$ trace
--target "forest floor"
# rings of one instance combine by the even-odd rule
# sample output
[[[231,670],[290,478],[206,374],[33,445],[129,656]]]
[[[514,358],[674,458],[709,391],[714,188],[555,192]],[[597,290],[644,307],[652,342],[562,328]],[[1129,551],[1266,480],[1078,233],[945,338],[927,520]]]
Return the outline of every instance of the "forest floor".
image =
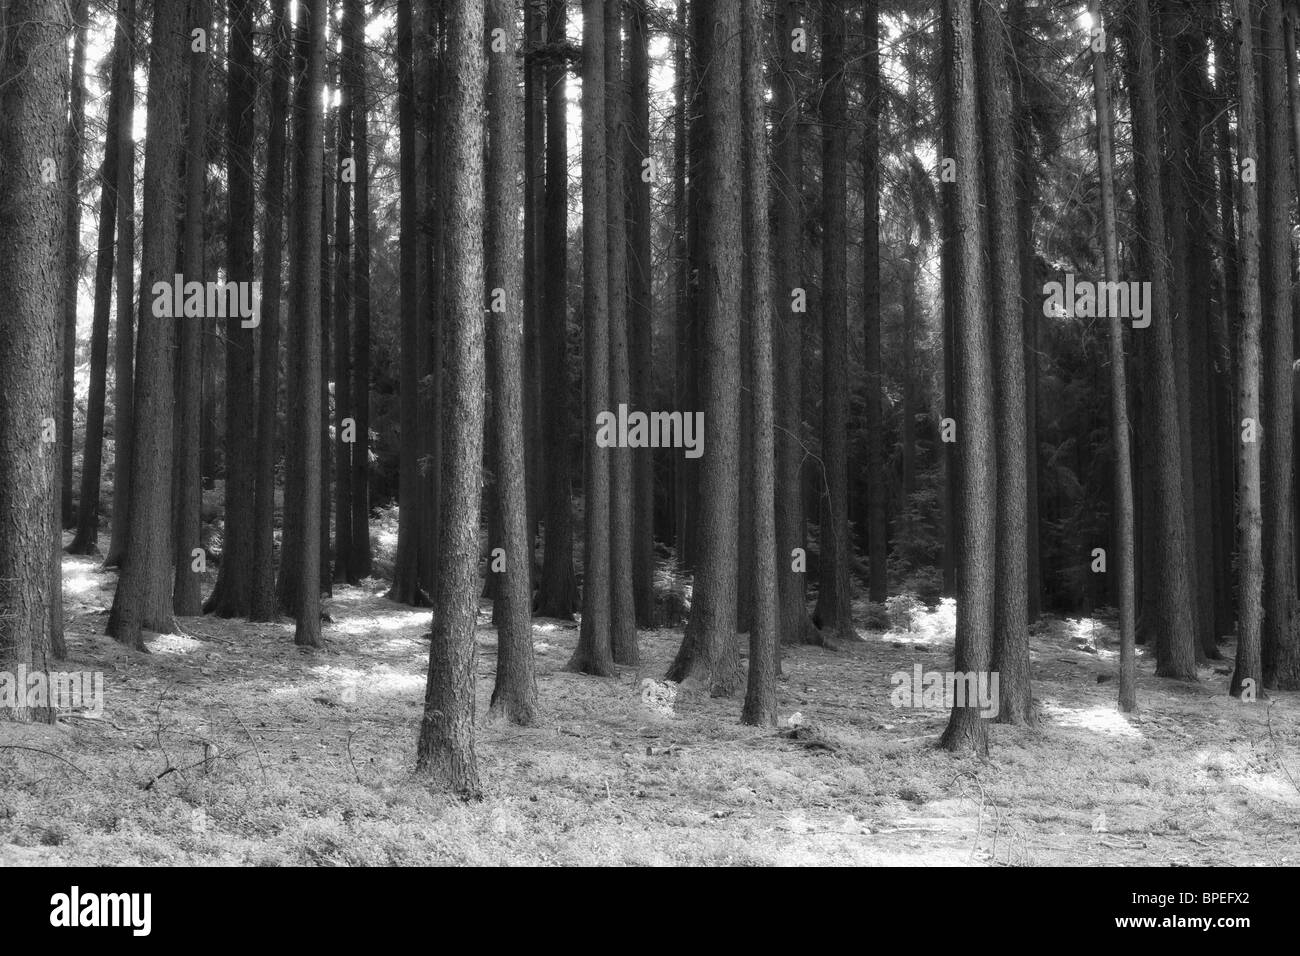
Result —
[[[1155,679],[1152,660],[1139,648],[1139,711],[1127,717],[1116,710],[1117,635],[1103,621],[1050,619],[1035,628],[1033,647],[1037,729],[994,725],[991,757],[955,756],[935,749],[947,712],[891,707],[891,673],[950,668],[953,604],[920,611],[906,630],[861,632],[862,642],[833,653],[813,646],[786,649],[778,689],[782,729],[740,726],[741,698],[715,699],[682,690],[670,704],[641,683],[661,678],[680,641],[680,628],[641,632],[642,666],[603,680],[563,672],[578,635],[571,622],[534,621],[541,713],[536,727],[522,728],[484,722],[494,674],[496,639],[483,603],[478,634],[478,757],[487,797],[469,805],[428,791],[411,772],[427,664],[429,614],[387,601],[381,581],[340,588],[325,602],[327,650],[307,653],[293,646],[291,622],[260,625],[209,618],[181,618],[177,635],[149,635],[147,655],[127,650],[102,634],[116,579],[89,557],[64,558],[68,669],[104,672],[103,715],[68,714],[51,727],[0,723],[0,866],[26,864],[959,864],[1300,864],[1300,693],[1246,706],[1225,694],[1232,647],[1192,685]]]

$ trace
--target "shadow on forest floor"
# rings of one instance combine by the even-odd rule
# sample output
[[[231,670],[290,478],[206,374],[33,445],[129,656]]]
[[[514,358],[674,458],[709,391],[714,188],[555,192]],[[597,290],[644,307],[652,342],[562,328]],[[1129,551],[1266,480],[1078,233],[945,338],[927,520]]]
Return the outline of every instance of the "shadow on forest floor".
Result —
[[[951,667],[951,604],[915,615],[910,631],[862,632],[863,642],[836,653],[808,647],[786,648],[778,691],[785,732],[740,726],[740,701],[679,692],[671,705],[643,701],[643,678],[660,679],[680,641],[680,629],[641,632],[642,667],[603,681],[562,672],[577,638],[571,623],[534,621],[541,708],[538,725],[524,729],[483,722],[495,667],[496,640],[483,605],[478,636],[478,756],[488,796],[469,806],[425,790],[410,773],[424,686],[429,615],[387,602],[382,582],[340,588],[325,602],[327,650],[310,654],[293,647],[291,623],[261,624],[205,618],[181,619],[177,635],[151,635],[149,656],[127,651],[102,634],[115,580],[91,558],[64,559],[69,670],[103,671],[106,701],[102,718],[69,714],[53,727],[0,724],[0,863],[137,864],[726,863],[995,864],[1296,864],[1300,855],[1293,838],[1300,821],[1299,695],[1278,693],[1270,704],[1244,705],[1225,695],[1232,647],[1192,685],[1155,679],[1151,660],[1139,649],[1139,713],[1117,713],[1115,631],[1100,620],[1046,620],[1032,640],[1038,729],[994,726],[991,758],[957,757],[934,749],[947,712],[892,708],[890,674]]]

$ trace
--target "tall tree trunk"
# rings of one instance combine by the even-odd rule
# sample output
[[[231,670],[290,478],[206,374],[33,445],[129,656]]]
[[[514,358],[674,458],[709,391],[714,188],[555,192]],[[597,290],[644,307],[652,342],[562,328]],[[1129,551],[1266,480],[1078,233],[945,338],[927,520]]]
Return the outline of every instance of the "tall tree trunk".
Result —
[[[544,550],[542,571],[534,611],[541,616],[571,619],[577,607],[577,587],[573,561],[574,521],[572,510],[571,445],[569,403],[570,383],[566,360],[567,324],[567,219],[568,197],[567,75],[563,48],[566,42],[566,0],[549,0],[546,28],[545,85],[547,90],[545,216],[542,346],[543,379],[545,383],[543,427],[543,443],[548,450],[545,463]],[[584,442],[592,423],[583,421]]]
[[[624,166],[626,139],[621,41],[622,27],[621,4],[615,4],[606,10],[604,25],[606,147],[604,152],[607,196],[607,236],[609,292],[609,404],[603,408],[616,412],[632,400],[629,352],[628,265]],[[610,592],[611,638],[615,663],[626,665],[637,665],[638,658],[633,579],[634,497],[632,448],[612,447],[608,452],[610,467]],[[649,450],[639,448],[640,458]]]
[[[418,606],[425,603],[419,584],[419,562],[421,491],[418,456],[420,343],[418,329],[421,319],[419,312],[419,212],[417,190],[416,118],[412,0],[399,0],[397,11],[398,120],[400,144],[400,185],[399,266],[400,310],[399,417],[400,442],[399,461],[399,527],[392,588],[387,596],[396,602]]]
[[[352,69],[352,141],[356,167],[354,227],[355,234],[353,280],[354,327],[351,394],[356,425],[356,440],[352,447],[351,512],[353,553],[348,568],[357,581],[371,575],[372,561],[369,527],[370,331],[370,218],[367,70],[364,42],[366,21],[365,0],[345,0],[344,44],[353,54],[344,64]]]
[[[955,396],[959,413],[956,484],[958,501],[956,562],[957,612],[954,669],[963,674],[985,674],[989,669],[994,622],[994,572],[996,472],[991,352],[984,271],[984,240],[980,220],[981,161],[977,125],[979,121],[978,90],[972,35],[974,0],[944,0],[943,12],[951,50],[948,96],[952,112],[953,154],[957,171],[956,182],[947,186],[953,193]],[[975,700],[955,704],[940,743],[947,750],[988,752],[988,730]]]
[[[447,103],[448,231],[457,238],[447,249],[447,297],[449,312],[447,343],[447,406],[439,546],[441,554],[434,596],[434,621],[424,710],[417,750],[417,769],[438,786],[466,798],[478,798],[481,793],[474,748],[476,594],[483,421],[484,354],[483,301],[483,158],[481,128],[484,80],[484,17],[482,0],[465,0],[452,6],[447,17],[449,97]],[[522,505],[522,473],[516,483]],[[519,308],[517,283],[514,309]]]
[[[177,429],[175,560],[172,605],[177,616],[194,616],[201,613],[201,580],[193,552],[201,549],[201,487],[199,442],[202,398],[201,379],[201,322],[188,318],[179,319],[179,349]],[[204,209],[207,158],[206,153],[207,111],[208,107],[207,50],[195,51],[192,46],[188,54],[188,102],[185,144],[185,212],[183,245],[184,281],[205,282]],[[189,29],[211,30],[211,16],[208,0],[190,0]]]
[[[306,67],[295,103],[296,167],[294,171],[296,240],[291,270],[291,296],[287,346],[298,372],[292,376],[289,402],[294,411],[290,425],[292,440],[286,464],[288,473],[299,473],[287,485],[300,493],[292,500],[286,495],[286,508],[297,512],[293,524],[299,533],[296,543],[300,549],[289,585],[295,598],[292,610],[296,617],[295,645],[322,647],[320,600],[320,443],[321,309],[320,230],[322,202],[323,117],[318,105],[324,81],[327,0],[311,0],[310,6],[299,8],[299,41],[306,49]]]
[[[763,0],[744,0],[742,9],[743,27],[742,52],[742,97],[745,168],[744,188],[753,238],[748,250],[746,276],[750,291],[752,372],[753,477],[751,487],[754,534],[753,591],[754,604],[749,635],[749,664],[742,722],[756,726],[773,726],[776,721],[776,678],[778,646],[778,602],[776,568],[778,558],[775,516],[775,460],[772,338],[773,294],[768,222],[767,143],[764,95],[763,42]]]
[[[515,63],[515,45],[509,39],[515,31],[514,0],[490,0],[486,24],[488,31],[504,30],[505,49],[493,48],[488,57],[488,137],[486,266],[489,303],[500,289],[503,311],[490,311],[488,321],[492,399],[496,426],[496,498],[505,566],[497,604],[499,609],[497,673],[489,713],[524,726],[535,719],[537,695],[530,616],[530,582],[531,556],[528,541],[524,422],[523,236],[518,225],[518,210],[523,201],[523,157],[519,149],[521,115]]]
[[[1294,574],[1294,502],[1292,493],[1293,437],[1293,374],[1294,346],[1291,303],[1290,254],[1290,226],[1291,194],[1285,69],[1280,0],[1265,0],[1261,15],[1260,67],[1262,94],[1263,155],[1259,173],[1264,185],[1264,211],[1261,272],[1263,311],[1269,318],[1264,330],[1263,411],[1266,436],[1263,452],[1264,483],[1263,512],[1265,571],[1262,658],[1265,687],[1285,689],[1300,688],[1300,635],[1296,628],[1296,586]]]
[[[143,628],[169,634],[174,626],[171,604],[172,579],[171,498],[173,442],[174,330],[178,318],[155,315],[156,297],[170,295],[178,247],[176,222],[180,201],[179,159],[181,153],[182,101],[174,91],[185,88],[189,36],[185,26],[185,4],[159,4],[155,11],[150,48],[145,148],[141,298],[135,384],[135,410],[126,552],[107,626],[107,633],[131,648],[144,651]]]
[[[262,285],[258,388],[256,471],[254,514],[253,580],[249,618],[258,621],[274,620],[276,612],[274,549],[274,506],[277,452],[279,448],[277,407],[279,386],[279,359],[282,246],[283,242],[288,110],[291,57],[287,0],[276,0],[270,27],[272,42],[269,125],[264,206]]]
[[[1007,24],[994,0],[981,0],[976,33],[987,200],[994,361],[996,377],[995,406],[997,425],[995,602],[993,670],[1000,675],[1000,705],[996,718],[1000,723],[1035,724],[1033,707],[1027,610],[1027,524],[1025,379],[1018,216],[1011,87],[1007,64],[1010,53]]]
[[[351,567],[352,552],[352,517],[351,488],[353,443],[344,440],[348,419],[355,430],[351,392],[351,364],[352,354],[350,320],[352,293],[350,217],[351,213],[351,186],[355,178],[355,159],[352,153],[352,115],[356,68],[352,60],[358,53],[345,33],[338,112],[336,205],[335,210],[335,291],[333,299],[334,333],[333,337],[335,454],[334,487],[334,581],[347,582],[359,581]]]
[[[332,595],[331,550],[330,546],[331,520],[331,477],[333,458],[329,442],[330,416],[329,374],[331,367],[331,333],[334,322],[334,284],[335,266],[331,232],[335,223],[335,189],[332,177],[337,168],[340,109],[334,106],[338,75],[335,37],[331,34],[334,0],[326,0],[326,52],[324,82],[324,94],[327,107],[324,117],[324,151],[322,159],[322,193],[320,235],[320,277],[321,299],[319,334],[321,372],[319,384],[320,437],[319,553],[320,587],[323,595]]]
[[[1115,524],[1112,534],[1113,568],[1119,582],[1120,644],[1119,705],[1126,713],[1136,709],[1134,534],[1134,513],[1127,405],[1127,389],[1122,316],[1113,313],[1109,320],[1109,340],[1112,440],[1114,444]],[[1109,102],[1109,78],[1104,47],[1093,52],[1093,74],[1100,187],[1103,255],[1106,281],[1119,282],[1118,233],[1114,186],[1111,114]],[[1089,8],[1095,28],[1102,25],[1100,0],[1090,0]]]
[[[629,354],[633,357],[631,371],[631,407],[649,414],[653,401],[653,281],[651,193],[655,166],[646,167],[645,160],[652,159],[649,128],[649,34],[647,0],[630,0],[628,20],[628,130],[625,163],[628,198]],[[655,509],[654,454],[644,449],[633,460],[634,509],[633,554],[633,589],[638,626],[655,627],[654,582],[654,513]]]
[[[251,609],[254,540],[253,527],[255,487],[254,459],[245,452],[249,438],[254,435],[254,330],[238,315],[226,319],[225,506],[221,560],[216,584],[203,609],[220,617],[248,617]],[[227,235],[227,282],[251,283],[255,277],[254,238],[256,196],[253,171],[257,77],[253,43],[255,0],[227,0],[230,35],[227,83],[227,127],[226,150],[228,212]]]
[[[699,293],[703,353],[710,357],[703,370],[702,392],[707,450],[700,460],[698,547],[690,620],[667,678],[679,681],[692,677],[716,695],[730,695],[739,684],[736,612],[740,368],[741,236],[741,25],[739,0],[719,0],[700,9],[701,34],[708,37],[708,69],[703,72],[701,124],[708,132],[702,155],[703,182],[699,191],[701,247]]]
[[[72,6],[74,36],[67,129],[66,164],[65,222],[63,255],[64,279],[62,294],[63,320],[61,332],[60,419],[57,434],[60,453],[60,507],[62,528],[72,528],[76,525],[73,500],[73,461],[74,409],[78,294],[81,270],[80,240],[81,222],[80,184],[84,173],[85,68],[88,19],[86,0],[75,0]]]
[[[606,219],[608,204],[605,157],[608,142],[605,108],[605,5],[599,0],[583,0],[582,93],[583,300],[584,406],[581,429],[584,451],[584,565],[579,642],[566,668],[595,676],[612,676],[617,673],[612,659],[610,595],[610,453],[593,438],[598,414],[609,412],[609,293]]]
[[[113,48],[104,158],[99,177],[100,195],[90,369],[85,440],[77,516],[77,531],[68,551],[75,554],[96,554],[99,519],[100,489],[103,461],[109,327],[116,253],[115,230],[118,203],[117,184],[122,153],[122,133],[124,100],[130,97],[130,77],[126,74],[130,56],[127,30],[130,23],[126,2],[119,4]],[[132,149],[128,118],[126,139],[128,149]],[[132,250],[124,250],[122,255],[133,264]]]
[[[1236,661],[1229,691],[1235,696],[1258,697],[1263,686],[1261,640],[1264,612],[1263,602],[1264,574],[1261,493],[1260,435],[1249,433],[1261,423],[1260,405],[1262,308],[1260,293],[1260,257],[1258,197],[1254,181],[1241,181],[1240,284],[1242,319],[1240,334],[1237,412],[1241,428],[1236,461],[1238,489],[1237,508],[1238,613]],[[1234,0],[1237,22],[1238,62],[1246,67],[1237,71],[1239,156],[1244,159],[1257,157],[1255,101],[1254,40],[1256,17],[1251,0]]]
[[[847,102],[844,84],[846,15],[843,3],[834,1],[823,8],[821,117],[823,122],[823,203],[824,233],[822,237],[823,397],[822,433],[824,514],[827,520],[820,531],[820,585],[815,620],[819,627],[841,641],[856,640],[851,617],[851,582],[849,568],[847,429],[848,425],[847,244]]]
[[[879,190],[880,186],[880,118],[882,106],[881,67],[878,0],[870,0],[864,11],[865,36],[863,97],[867,108],[863,143],[864,239],[864,336],[867,389],[865,402],[866,422],[867,537],[869,553],[869,600],[878,603],[885,602],[888,593],[887,488],[885,466],[881,325]]]
[[[793,31],[799,24],[797,0],[778,0],[772,40],[773,56],[769,70],[772,91],[773,129],[772,214],[774,223],[776,275],[774,353],[783,357],[775,369],[776,484],[777,570],[780,607],[779,632],[783,643],[821,643],[822,635],[811,622],[806,603],[806,546],[801,474],[805,452],[803,441],[801,341],[806,312],[795,310],[796,290],[805,288],[799,265],[804,210],[801,197],[802,159],[797,59],[791,48]]]
[[[51,559],[51,547],[58,539],[57,503],[58,457],[55,448],[42,440],[46,418],[53,418],[60,398],[57,388],[59,326],[64,317],[60,307],[62,276],[49,265],[59,259],[66,211],[62,190],[44,181],[44,167],[53,160],[56,170],[67,143],[64,91],[68,76],[67,58],[50,52],[64,50],[70,27],[68,5],[47,0],[10,0],[6,14],[10,22],[24,25],[0,32],[0,122],[5,130],[0,145],[0,259],[5,265],[0,271],[0,337],[21,361],[0,361],[0,524],[5,529],[0,538],[0,670],[13,673],[19,665],[34,673],[47,671],[54,650],[53,611],[60,582]],[[54,722],[54,709],[26,708],[21,700],[18,707],[0,712],[6,718]]]
[[[1183,496],[1181,437],[1172,325],[1175,319],[1169,284],[1163,214],[1159,130],[1157,121],[1151,19],[1147,0],[1130,0],[1131,39],[1128,46],[1140,260],[1144,272],[1151,276],[1150,329],[1141,334],[1148,337],[1144,375],[1151,393],[1150,415],[1145,419],[1147,442],[1154,461],[1153,531],[1157,553],[1151,580],[1143,583],[1149,590],[1153,619],[1148,623],[1155,636],[1158,676],[1195,681],[1195,630],[1193,621]]]

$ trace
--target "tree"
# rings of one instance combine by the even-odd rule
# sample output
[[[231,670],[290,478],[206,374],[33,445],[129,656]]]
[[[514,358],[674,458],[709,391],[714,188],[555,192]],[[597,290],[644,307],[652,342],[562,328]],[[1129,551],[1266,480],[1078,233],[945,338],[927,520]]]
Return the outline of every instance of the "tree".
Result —
[[[320,268],[323,146],[323,120],[318,97],[324,82],[326,16],[328,12],[327,0],[312,0],[309,6],[300,9],[299,38],[306,50],[307,64],[295,101],[295,242],[291,273],[291,296],[287,346],[295,371],[290,380],[290,402],[294,412],[290,421],[291,445],[286,463],[287,487],[298,492],[292,499],[286,494],[286,510],[294,510],[293,525],[298,533],[293,544],[300,549],[288,582],[296,618],[295,645],[322,647],[320,604],[320,457],[320,387],[321,365],[320,314],[321,272]]]
[[[791,48],[792,32],[799,24],[797,0],[777,0],[769,81],[772,88],[773,133],[772,208],[775,241],[776,299],[781,302],[774,327],[774,353],[783,357],[775,369],[776,485],[777,566],[780,609],[779,632],[784,643],[822,643],[822,633],[812,624],[806,604],[806,576],[802,568],[796,568],[798,554],[806,554],[805,525],[801,475],[805,453],[801,410],[803,387],[802,361],[792,360],[802,353],[802,327],[806,314],[795,309],[797,290],[806,288],[800,272],[800,237],[803,231],[801,118],[796,59]]]
[[[258,380],[252,587],[249,618],[256,621],[274,620],[277,614],[274,554],[274,512],[278,416],[281,267],[283,252],[284,204],[291,55],[287,0],[277,0],[271,18],[271,65],[269,125],[264,206],[261,322],[259,326]]]
[[[864,333],[867,391],[865,404],[866,422],[867,537],[869,552],[869,600],[877,603],[884,602],[888,592],[886,499],[881,328],[879,193],[880,189],[880,118],[882,103],[878,0],[872,0],[865,9],[864,99],[867,110],[863,149],[864,233]]]
[[[772,342],[773,301],[768,218],[766,121],[762,56],[763,20],[761,0],[744,0],[742,51],[745,176],[745,190],[750,222],[756,225],[747,258],[747,279],[754,322],[750,343],[753,373],[752,404],[753,449],[752,510],[754,525],[754,606],[750,631],[750,654],[743,722],[759,727],[776,724],[776,673],[778,648],[777,545],[775,515],[775,463]]]
[[[514,47],[508,39],[514,31],[513,0],[489,0],[486,25],[493,34],[502,29],[504,49],[493,47],[488,59],[488,128],[489,142],[486,207],[489,211],[485,248],[490,304],[500,289],[503,310],[489,307],[490,375],[495,421],[497,507],[505,567],[498,599],[499,608],[497,673],[489,712],[520,725],[530,724],[535,716],[537,695],[530,615],[530,555],[525,477],[522,266],[523,236],[518,226],[518,210],[522,203],[522,155],[518,148],[522,115],[517,90]]]
[[[566,668],[594,676],[613,676],[616,672],[612,659],[610,603],[610,453],[593,440],[597,415],[609,409],[609,292],[606,217],[609,209],[606,176],[605,52],[604,4],[598,0],[583,0],[582,94],[583,264],[583,322],[584,412],[582,419],[585,506],[582,611],[578,644]]]
[[[631,366],[631,406],[649,413],[653,395],[653,281],[651,192],[655,168],[651,154],[649,120],[649,35],[646,0],[630,0],[628,11],[628,102],[625,171],[627,185],[629,354],[636,357]],[[652,628],[656,623],[654,585],[654,465],[652,455],[644,451],[633,459],[634,528],[632,537],[633,585],[637,625]]]
[[[356,67],[352,61],[361,53],[344,29],[342,38],[344,45],[337,119],[337,170],[335,213],[335,289],[333,299],[334,424],[335,461],[334,492],[334,580],[347,583],[359,580],[350,566],[353,557],[352,534],[352,442],[347,441],[346,429],[350,419],[355,438],[355,420],[353,415],[350,318],[352,291],[350,218],[351,210],[351,186],[355,176],[355,159],[352,154],[352,114]]]
[[[566,0],[549,0],[546,25],[545,84],[547,89],[545,210],[543,270],[542,377],[544,384],[543,443],[549,451],[545,459],[544,549],[542,570],[534,610],[539,615],[570,620],[577,605],[577,589],[573,560],[574,541],[569,426],[569,378],[566,361],[567,321],[567,230],[568,178],[566,30]]]
[[[1267,355],[1262,374],[1263,408],[1265,419],[1263,511],[1265,569],[1262,656],[1265,687],[1284,689],[1300,689],[1300,635],[1296,628],[1296,600],[1293,479],[1293,369],[1294,353],[1291,279],[1289,150],[1286,78],[1280,0],[1266,0],[1262,8],[1259,59],[1262,99],[1263,152],[1259,169],[1264,187],[1261,263],[1262,310],[1269,318],[1264,330],[1263,352]]]
[[[418,464],[419,438],[420,318],[419,308],[421,264],[418,246],[419,208],[417,189],[416,96],[412,0],[399,0],[397,13],[398,49],[398,118],[400,145],[400,272],[400,327],[399,426],[401,438],[399,457],[399,518],[398,541],[390,600],[418,606],[426,602],[419,585],[419,545],[422,492]]]
[[[222,551],[217,582],[203,609],[220,617],[246,617],[250,615],[253,581],[255,483],[254,458],[244,450],[255,429],[254,404],[254,330],[237,314],[226,319],[226,356],[225,507]],[[226,150],[228,211],[227,234],[227,282],[251,283],[254,277],[255,186],[253,172],[257,75],[253,44],[255,0],[228,0],[230,44],[227,78],[227,127]]]
[[[821,119],[823,123],[822,201],[824,222],[822,291],[823,345],[822,479],[824,524],[821,529],[820,582],[815,620],[819,627],[843,641],[857,640],[851,617],[851,589],[849,572],[847,432],[848,428],[847,313],[847,132],[846,95],[844,82],[846,18],[843,2],[832,2],[823,7]]]
[[[720,0],[697,10],[703,21],[700,33],[710,39],[707,51],[696,51],[709,66],[703,73],[701,126],[709,128],[702,155],[703,182],[699,191],[701,248],[700,297],[704,362],[703,389],[706,452],[700,460],[697,560],[690,618],[667,679],[681,681],[692,677],[716,695],[730,695],[739,684],[736,611],[739,434],[741,261],[741,215],[740,0]]]
[[[109,327],[117,247],[115,229],[119,206],[118,183],[121,165],[133,161],[130,113],[123,104],[132,97],[130,70],[131,52],[130,31],[134,4],[125,0],[119,4],[111,63],[111,81],[104,158],[99,177],[100,190],[89,383],[82,471],[78,501],[76,534],[68,550],[74,554],[95,554],[98,537],[100,490],[103,462]],[[126,284],[132,284],[133,250],[125,247],[119,255],[125,262]],[[124,205],[130,209],[132,199],[127,198]]]
[[[173,447],[174,373],[174,318],[156,315],[150,304],[156,296],[170,294],[178,251],[177,215],[180,205],[179,159],[181,154],[182,98],[175,95],[187,82],[185,55],[190,40],[185,24],[186,4],[159,4],[155,11],[150,47],[143,199],[141,304],[136,352],[131,472],[125,556],[107,626],[107,633],[129,647],[144,651],[142,628],[169,634],[174,626],[171,603],[172,590],[171,495]]]
[[[370,228],[368,108],[364,38],[366,16],[364,0],[345,0],[344,44],[345,54],[345,80],[352,89],[353,150],[356,166],[354,228],[355,233],[353,279],[354,326],[351,394],[353,398],[357,440],[352,447],[351,514],[353,554],[348,567],[358,581],[370,575],[372,564],[369,529],[370,327]]]
[[[481,0],[463,0],[448,11],[447,185],[448,191],[447,226],[458,240],[447,247],[447,302],[450,310],[447,331],[447,403],[439,547],[441,554],[434,591],[434,619],[425,703],[417,751],[417,769],[437,786],[469,799],[482,795],[474,748],[476,587],[484,404],[483,233],[483,150],[480,123],[484,105],[484,9]]]
[[[1013,145],[1011,84],[1006,66],[1008,54],[1007,25],[994,0],[981,0],[976,30],[977,55],[980,69],[981,124],[983,133],[993,311],[993,343],[996,371],[995,413],[997,418],[996,561],[993,670],[1000,675],[1000,707],[996,718],[999,722],[1034,724],[1030,678],[1030,657],[1027,611],[1027,522],[1025,380],[1016,189]]]
[[[994,620],[994,570],[996,471],[993,419],[992,370],[984,272],[984,239],[980,224],[981,160],[978,139],[978,84],[972,37],[974,0],[944,0],[943,16],[952,52],[947,64],[949,107],[952,111],[953,155],[957,172],[955,182],[948,185],[953,197],[955,396],[960,418],[958,425],[956,485],[957,499],[956,558],[957,612],[954,670],[963,674],[984,674],[989,668]],[[956,702],[940,743],[946,750],[988,752],[988,730],[975,701]]]
[[[632,397],[629,351],[628,264],[624,162],[626,139],[621,43],[622,4],[615,4],[606,11],[604,26],[605,86],[604,98],[606,142],[604,153],[607,197],[607,235],[609,295],[609,410],[630,404]],[[633,591],[634,498],[633,449],[616,447],[608,450],[610,466],[610,608],[613,655],[616,663],[630,666],[638,663],[635,603]]]
[[[59,259],[66,208],[62,191],[68,184],[46,174],[59,168],[66,142],[64,89],[68,76],[67,58],[50,52],[63,50],[71,26],[68,5],[47,0],[10,0],[6,13],[9,22],[24,24],[0,33],[0,122],[5,130],[0,145],[0,256],[5,265],[0,271],[0,336],[19,361],[0,361],[0,521],[6,532],[0,536],[0,669],[12,672],[21,665],[33,672],[46,672],[53,649],[52,611],[59,582],[49,556],[60,530],[56,518],[57,449],[41,439],[48,421],[56,417],[60,397],[56,388],[62,276],[49,265]],[[54,721],[54,713],[20,706],[2,713],[12,719]]]
[[[1154,562],[1154,580],[1143,583],[1151,597],[1159,676],[1195,681],[1195,637],[1188,567],[1188,554],[1184,514],[1177,384],[1175,376],[1172,325],[1175,319],[1169,285],[1163,214],[1159,129],[1157,122],[1150,12],[1147,0],[1130,0],[1130,37],[1128,49],[1140,261],[1151,282],[1150,308],[1152,317],[1147,354],[1149,361],[1142,375],[1150,390],[1151,423],[1145,440],[1155,459],[1154,502],[1155,545],[1160,559]]]
[[[1240,331],[1237,415],[1242,430],[1236,456],[1237,483],[1240,490],[1237,502],[1238,558],[1238,641],[1230,694],[1240,697],[1250,688],[1258,694],[1263,687],[1261,651],[1264,575],[1261,502],[1261,457],[1258,436],[1248,436],[1248,428],[1261,422],[1260,393],[1261,363],[1260,343],[1262,320],[1260,288],[1259,207],[1254,181],[1242,180],[1240,194],[1241,225],[1239,239],[1242,318]],[[1257,158],[1255,95],[1254,44],[1256,18],[1251,0],[1235,0],[1234,8],[1238,23],[1238,62],[1248,67],[1238,70],[1238,128],[1240,156],[1244,159]]]
[[[1117,312],[1109,318],[1110,375],[1116,516],[1112,544],[1120,605],[1120,654],[1119,707],[1127,713],[1136,709],[1134,542],[1134,520],[1125,359],[1122,318]],[[1093,71],[1101,209],[1102,246],[1106,281],[1115,283],[1119,278],[1119,268],[1109,85],[1105,53],[1105,34],[1103,29],[1101,49],[1093,48]],[[1090,0],[1089,9],[1095,27],[1102,27],[1100,0]]]
[[[194,565],[194,550],[201,550],[201,489],[199,437],[201,425],[201,324],[191,319],[181,319],[179,333],[179,363],[177,379],[177,474],[175,530],[175,568],[172,605],[178,616],[195,616],[201,612],[200,578]],[[185,210],[183,248],[185,282],[205,280],[204,207],[206,173],[207,79],[207,49],[195,50],[191,44],[189,59],[187,123],[185,141]],[[189,30],[209,31],[211,18],[207,0],[190,0]]]
[[[85,81],[86,42],[88,25],[86,0],[75,0],[72,10],[74,38],[67,126],[65,216],[63,259],[64,279],[62,298],[64,316],[61,333],[60,418],[57,434],[60,454],[61,525],[65,528],[76,527],[73,500],[73,432],[77,307],[81,268],[80,244],[81,216],[80,187],[84,169]]]

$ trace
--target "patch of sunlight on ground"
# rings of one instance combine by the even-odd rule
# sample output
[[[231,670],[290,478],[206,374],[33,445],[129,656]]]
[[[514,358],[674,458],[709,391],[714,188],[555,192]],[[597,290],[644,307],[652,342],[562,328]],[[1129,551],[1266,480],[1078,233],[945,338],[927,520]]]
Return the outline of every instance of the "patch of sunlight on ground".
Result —
[[[76,597],[81,597],[100,588],[100,582],[92,572],[77,570],[69,571],[65,569],[63,582],[64,594]]]
[[[152,653],[171,654],[187,654],[204,646],[202,641],[180,634],[164,634],[146,642],[147,646]]]
[[[915,644],[934,645],[951,643],[954,639],[956,622],[956,603],[954,598],[943,598],[937,606],[932,610],[920,605],[911,612],[910,621],[906,629],[891,628],[880,635],[884,641],[907,641]]]
[[[423,689],[426,682],[426,675],[406,673],[386,667],[363,669],[325,665],[311,668],[309,672],[317,681],[333,685],[351,686],[368,694],[395,695],[410,691]],[[300,692],[302,688],[284,688],[282,692]]]
[[[1111,704],[1100,706],[1077,708],[1067,707],[1050,698],[1041,702],[1041,714],[1054,724],[1065,727],[1073,727],[1111,736],[1141,738],[1141,733]]]
[[[342,634],[364,635],[379,631],[388,632],[427,625],[431,619],[431,611],[418,610],[396,610],[380,616],[339,621],[332,625],[331,631]]]

